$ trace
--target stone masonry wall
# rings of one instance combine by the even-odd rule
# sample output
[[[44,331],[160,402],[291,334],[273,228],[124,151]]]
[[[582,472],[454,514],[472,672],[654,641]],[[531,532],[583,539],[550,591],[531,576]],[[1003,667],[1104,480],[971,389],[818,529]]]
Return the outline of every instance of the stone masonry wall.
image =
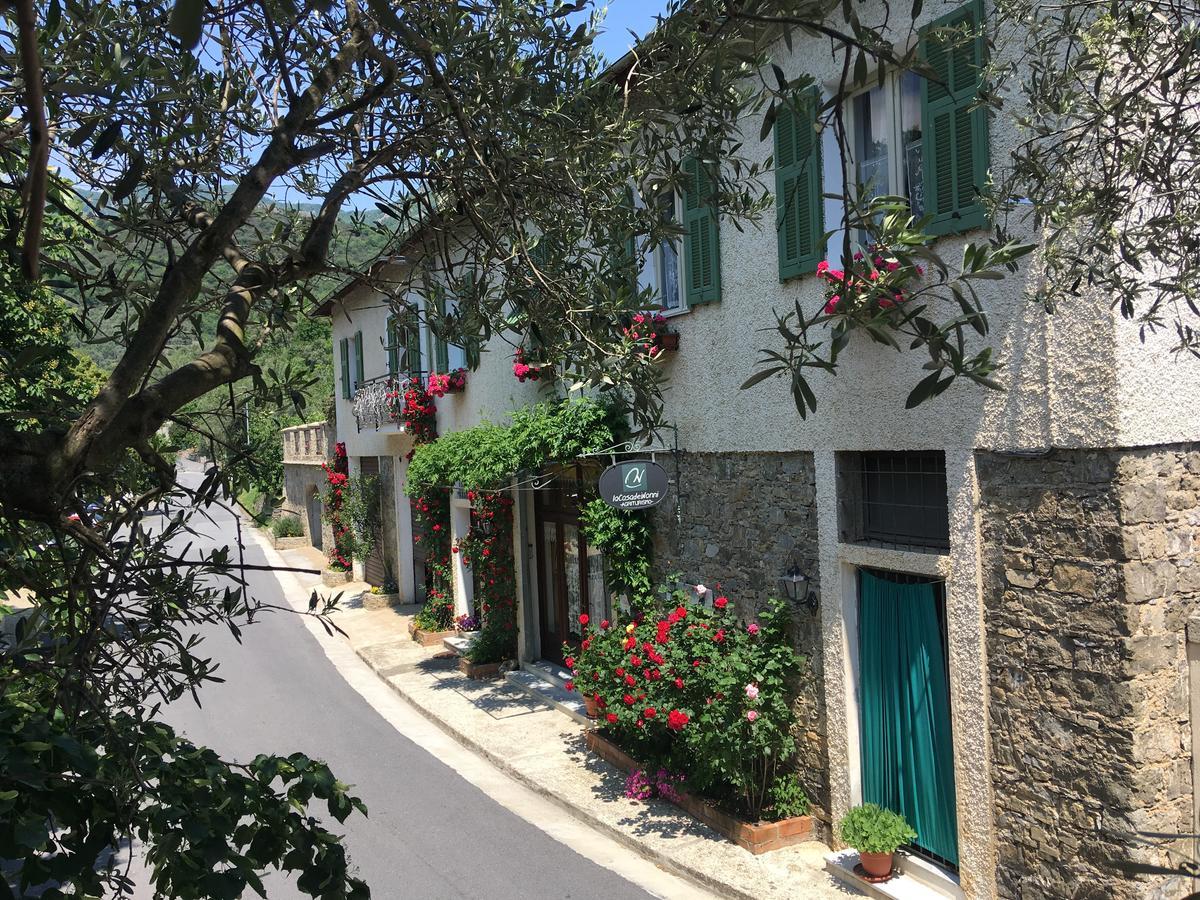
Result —
[[[1130,830],[1190,832],[1191,790],[1184,623],[1200,594],[1195,568],[1200,454],[1189,447],[1121,451],[1055,451],[1038,459],[979,453],[982,569],[988,658],[998,894],[1008,899],[1173,897],[1165,879],[1134,880],[1116,867],[1119,860],[1166,861],[1161,853],[1149,853],[1125,837]]]
[[[659,577],[678,571],[685,582],[719,588],[733,600],[740,615],[750,620],[771,598],[784,597],[780,577],[793,564],[816,577],[817,529],[813,459],[811,453],[719,454],[680,454],[678,519],[673,494],[655,511],[655,563]],[[828,762],[822,681],[820,620],[804,609],[797,609],[794,619],[797,648],[809,661],[809,671],[804,673],[802,694],[796,706],[800,775],[815,806],[826,811],[829,807]]]

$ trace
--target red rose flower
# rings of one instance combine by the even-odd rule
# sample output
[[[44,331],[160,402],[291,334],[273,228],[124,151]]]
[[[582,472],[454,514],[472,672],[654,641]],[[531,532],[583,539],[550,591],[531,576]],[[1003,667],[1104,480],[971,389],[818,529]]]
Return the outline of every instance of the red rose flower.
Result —
[[[576,664],[576,660],[572,657],[568,656],[565,660],[565,664],[569,669],[574,669]]]
[[[615,724],[618,720],[618,716],[614,713],[608,713],[606,716],[606,720],[611,724]]]
[[[625,683],[631,687],[635,685],[636,681],[635,677],[631,674],[625,676]]]
[[[652,719],[656,716],[657,712],[654,707],[646,707],[643,713],[644,718],[648,719]]]
[[[575,689],[574,681],[568,681],[565,686],[566,690],[572,693]]]
[[[618,677],[622,677],[625,675],[625,671],[623,667],[616,667],[615,673]]]
[[[580,614],[578,621],[582,625],[587,625],[589,621],[589,616],[585,613]]]
[[[635,702],[634,697],[630,694],[627,693],[623,695],[623,699],[624,703],[628,706],[632,706]]]
[[[678,689],[683,689],[684,683],[681,678],[675,678],[674,681],[675,687]]]
[[[604,630],[608,629],[610,626],[609,620],[605,619],[601,621],[600,626],[601,629]]]
[[[684,712],[677,710],[672,710],[668,715],[668,728],[677,732],[681,731],[690,721],[690,717]]]
[[[724,596],[718,596],[714,601],[714,607],[718,609],[723,609],[727,606],[728,602],[728,598]]]
[[[640,657],[635,655],[630,657],[630,664],[636,668],[641,667],[642,661]]]
[[[725,637],[725,633],[723,629],[719,629],[713,636],[713,641],[720,643],[724,641]]]

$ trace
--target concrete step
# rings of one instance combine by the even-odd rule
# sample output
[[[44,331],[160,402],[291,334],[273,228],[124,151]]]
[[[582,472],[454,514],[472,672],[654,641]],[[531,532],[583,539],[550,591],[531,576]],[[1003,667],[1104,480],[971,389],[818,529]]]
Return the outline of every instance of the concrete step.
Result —
[[[586,715],[583,701],[577,693],[567,691],[562,686],[526,669],[509,671],[505,676],[507,683],[585,725],[595,724]]]
[[[443,639],[443,647],[459,656],[463,656],[477,637],[479,632],[463,632],[447,637]]]
[[[858,860],[858,853],[852,849],[832,853],[826,857],[826,870],[838,880],[864,894],[882,900],[962,900],[963,896],[957,877],[923,860],[902,854],[897,861],[898,874],[886,882],[874,884],[869,882],[854,872],[854,867]]]
[[[572,680],[573,676],[570,670],[555,663],[543,660],[522,663],[522,668],[559,687],[566,691],[566,684]]]

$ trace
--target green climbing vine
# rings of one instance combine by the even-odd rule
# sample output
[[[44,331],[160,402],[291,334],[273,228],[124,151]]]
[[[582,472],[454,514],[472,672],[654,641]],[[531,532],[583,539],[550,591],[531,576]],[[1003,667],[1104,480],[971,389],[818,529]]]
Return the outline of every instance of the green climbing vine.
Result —
[[[651,572],[653,532],[648,513],[641,511],[625,511],[614,509],[599,498],[594,498],[585,504],[581,511],[581,527],[588,545],[600,549],[605,561],[605,572],[608,588],[616,594],[625,596],[633,610],[640,611],[650,608],[654,602],[655,592]]]

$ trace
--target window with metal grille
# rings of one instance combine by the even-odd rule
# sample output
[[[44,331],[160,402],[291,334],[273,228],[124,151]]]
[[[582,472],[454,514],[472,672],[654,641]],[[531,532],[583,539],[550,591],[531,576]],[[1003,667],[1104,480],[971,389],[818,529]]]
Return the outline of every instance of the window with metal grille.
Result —
[[[902,452],[865,452],[840,454],[839,477],[839,528],[842,541],[924,550],[949,550],[949,540],[947,491],[944,453],[940,451],[906,451]]]

